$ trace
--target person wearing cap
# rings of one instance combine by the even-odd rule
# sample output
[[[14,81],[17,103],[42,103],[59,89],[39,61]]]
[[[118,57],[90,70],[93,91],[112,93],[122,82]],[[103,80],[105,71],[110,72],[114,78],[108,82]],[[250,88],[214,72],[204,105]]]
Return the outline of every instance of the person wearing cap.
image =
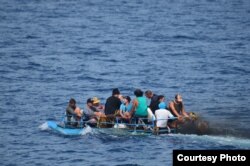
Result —
[[[97,97],[93,97],[92,100],[93,107],[97,110],[94,112],[99,112],[104,113],[104,105],[101,104],[99,99]]]
[[[174,118],[174,116],[165,108],[167,107],[165,103],[166,102],[161,101],[159,105],[158,104],[159,109],[155,111],[156,121],[156,127],[158,132],[160,128],[165,128],[167,127],[168,129],[168,120],[172,118]]]
[[[83,120],[87,121],[87,124],[91,126],[95,126],[97,122],[97,118],[99,115],[98,111],[97,110],[93,105],[93,101],[92,98],[88,98],[86,102],[86,105],[84,111],[83,109],[84,116],[85,114],[85,119]]]
[[[186,112],[184,108],[183,99],[182,101],[182,96],[180,94],[176,94],[175,96],[175,100],[174,100],[169,103],[169,107],[168,107],[169,109],[175,117],[177,117],[179,121],[183,121],[184,116],[185,117],[189,118],[189,116]]]
[[[115,114],[117,110],[119,110],[121,103],[120,97],[121,98],[120,92],[118,88],[116,88],[112,90],[112,96],[111,96],[106,100],[105,107],[104,111],[105,115],[113,115]]]
[[[122,100],[123,103],[120,105],[120,116],[125,119],[129,119],[130,115],[129,111],[130,112],[132,108],[131,99],[129,96],[124,96]]]
[[[83,111],[86,116],[90,118],[91,117],[95,116],[94,112],[96,112],[96,110],[93,106],[93,102],[91,98],[88,98],[86,102],[85,109]]]
[[[153,113],[154,115],[155,113],[155,111],[160,108],[158,106],[159,104],[158,95],[154,94],[151,90],[147,90],[145,93],[145,96],[149,99],[151,100],[150,103],[149,107]]]

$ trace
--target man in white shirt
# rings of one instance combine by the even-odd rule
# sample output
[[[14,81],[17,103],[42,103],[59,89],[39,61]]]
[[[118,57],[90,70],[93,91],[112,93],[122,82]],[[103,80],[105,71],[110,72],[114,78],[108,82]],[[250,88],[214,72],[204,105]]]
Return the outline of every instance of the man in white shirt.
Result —
[[[159,108],[159,109],[155,111],[156,121],[156,128],[158,132],[159,130],[159,128],[168,128],[169,130],[168,124],[167,126],[168,119],[173,118],[175,117],[166,109],[166,104],[164,102],[160,102],[159,106],[158,104]]]

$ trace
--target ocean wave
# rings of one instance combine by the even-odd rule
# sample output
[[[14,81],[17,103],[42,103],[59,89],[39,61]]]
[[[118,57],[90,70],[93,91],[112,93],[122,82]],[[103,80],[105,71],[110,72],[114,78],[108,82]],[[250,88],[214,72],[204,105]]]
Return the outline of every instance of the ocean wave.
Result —
[[[186,134],[171,134],[172,138],[173,137],[184,139],[191,140],[194,142],[199,142],[199,141],[204,143],[207,142],[219,144],[220,146],[217,147],[230,146],[237,148],[245,149],[249,149],[250,147],[250,139],[241,138],[229,136],[218,136],[204,135]]]
[[[49,123],[45,122],[39,126],[39,129],[43,131],[48,130],[49,130],[48,124]]]

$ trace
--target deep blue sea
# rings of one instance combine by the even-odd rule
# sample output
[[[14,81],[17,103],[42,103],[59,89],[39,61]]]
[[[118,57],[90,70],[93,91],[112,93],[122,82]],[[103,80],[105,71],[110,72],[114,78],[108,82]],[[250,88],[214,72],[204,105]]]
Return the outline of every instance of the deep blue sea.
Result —
[[[65,166],[70,165],[78,166],[87,165],[150,165],[159,166],[172,164],[172,149],[250,149],[250,9],[250,0],[244,0],[92,0],[1,0],[0,5],[0,136],[0,165],[26,165],[30,166],[41,165]],[[95,96],[101,99],[102,104],[111,94],[113,88],[119,88],[123,95],[129,95],[133,98],[133,92],[136,88],[140,88],[144,91],[150,89],[156,93],[166,95],[166,103],[173,99],[176,93],[180,93],[183,97],[186,110],[195,112],[205,119],[216,132],[211,135],[181,134],[154,136],[145,136],[131,135],[123,136],[110,133],[101,133],[92,129],[81,136],[65,136],[55,133],[44,127],[47,120],[53,120],[60,121],[63,115],[69,99],[73,97],[77,100],[78,106],[84,108],[86,99]]]

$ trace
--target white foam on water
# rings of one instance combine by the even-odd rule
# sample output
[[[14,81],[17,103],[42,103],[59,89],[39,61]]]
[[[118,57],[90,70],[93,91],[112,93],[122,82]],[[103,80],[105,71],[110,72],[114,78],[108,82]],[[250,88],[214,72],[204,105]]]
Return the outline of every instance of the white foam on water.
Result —
[[[49,129],[48,124],[49,123],[45,122],[43,124],[39,126],[39,129],[45,131],[43,130],[48,130]]]
[[[86,126],[82,132],[81,131],[81,135],[85,135],[89,133],[92,133],[93,130],[92,129],[90,126]]]

